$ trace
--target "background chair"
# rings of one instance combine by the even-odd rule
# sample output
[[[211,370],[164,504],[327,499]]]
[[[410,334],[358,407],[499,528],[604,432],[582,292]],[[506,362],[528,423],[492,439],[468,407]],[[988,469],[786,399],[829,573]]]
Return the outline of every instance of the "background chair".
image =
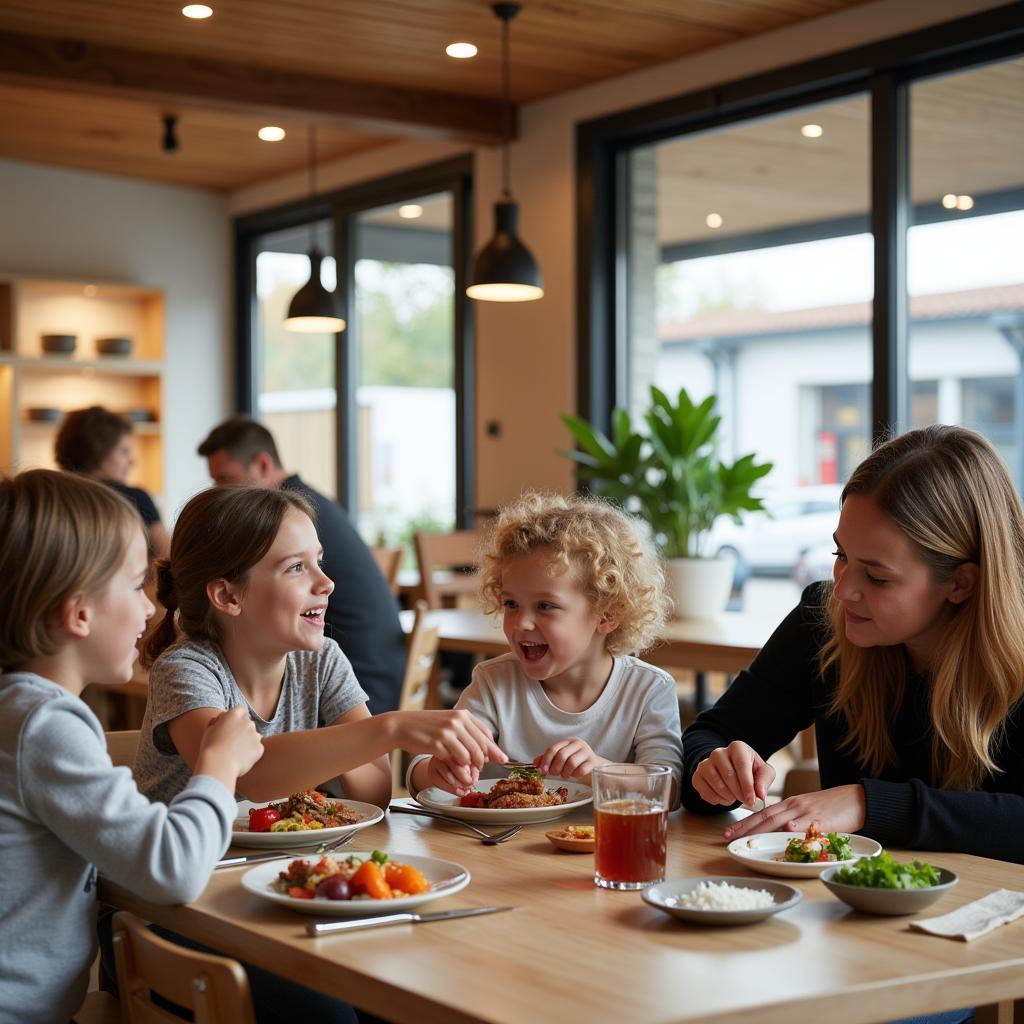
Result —
[[[105,733],[107,748],[114,766],[125,766],[132,767],[136,756],[140,735],[140,730],[124,730]]]
[[[420,710],[427,706],[432,684],[435,677],[434,670],[439,644],[439,631],[437,626],[428,623],[429,611],[424,600],[416,603],[414,624],[407,643],[407,662],[398,710]],[[392,751],[391,760],[394,791],[404,790],[405,752],[399,749]]]
[[[374,547],[369,549],[388,584],[393,594],[398,594],[399,590],[398,576],[404,553],[404,549],[400,547]]]
[[[135,915],[122,911],[115,915],[113,942],[124,1024],[180,1024],[181,1018],[172,1014],[153,1001],[153,993],[192,1011],[196,1024],[256,1024],[248,980],[240,963],[225,957],[186,949],[154,935]]]
[[[445,607],[446,603],[457,604],[461,598],[467,598],[474,604],[478,582],[475,574],[478,563],[479,534],[472,530],[459,530],[446,533],[417,532],[413,535],[420,575],[420,593],[430,609]]]

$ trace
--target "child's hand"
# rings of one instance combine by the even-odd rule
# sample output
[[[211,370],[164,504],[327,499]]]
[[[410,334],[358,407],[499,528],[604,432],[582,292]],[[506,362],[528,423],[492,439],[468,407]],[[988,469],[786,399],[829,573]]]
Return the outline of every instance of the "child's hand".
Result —
[[[576,779],[588,776],[594,767],[610,763],[607,759],[598,757],[584,740],[577,738],[571,738],[553,743],[545,752],[534,759],[534,764],[542,774],[560,777],[564,779]]]
[[[233,766],[236,776],[246,775],[264,753],[262,741],[245,707],[237,706],[210,719],[200,745],[200,758],[204,754],[215,757],[226,766]]]
[[[426,777],[426,786],[435,786],[461,797],[473,790],[476,782],[479,778],[479,771],[475,766],[453,764],[441,758],[434,756],[427,762]]]
[[[427,753],[452,765],[470,766],[478,771],[489,762],[503,764],[509,759],[495,743],[487,727],[466,710],[443,711],[430,710],[400,712],[396,713],[399,724],[397,746],[412,753]]]

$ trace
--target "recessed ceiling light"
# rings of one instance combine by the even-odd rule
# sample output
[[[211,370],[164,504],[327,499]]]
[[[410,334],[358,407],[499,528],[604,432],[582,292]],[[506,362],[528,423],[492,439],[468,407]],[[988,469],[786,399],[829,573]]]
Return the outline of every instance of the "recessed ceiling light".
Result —
[[[957,196],[954,194],[947,194],[942,197],[942,206],[946,209],[955,209],[957,205]]]
[[[721,215],[717,213],[709,213],[706,218],[706,223],[709,228],[716,229],[723,225],[723,219]]]
[[[802,126],[800,130],[802,135],[807,138],[820,138],[823,134],[823,129],[821,125],[814,123],[809,123]]]
[[[468,59],[476,56],[478,52],[477,46],[468,42],[454,42],[447,45],[444,52],[450,57],[457,59]]]
[[[966,211],[972,209],[974,205],[974,199],[969,195],[958,195],[956,198],[956,208],[961,211]]]
[[[261,140],[269,142],[277,142],[283,140],[287,134],[283,128],[276,126],[264,126],[258,130],[258,136]]]
[[[181,9],[181,13],[186,17],[193,19],[205,19],[211,17],[213,13],[212,7],[204,4],[188,4]]]
[[[424,211],[422,206],[417,204],[406,204],[399,207],[398,214],[401,218],[408,219],[416,219],[422,216]]]

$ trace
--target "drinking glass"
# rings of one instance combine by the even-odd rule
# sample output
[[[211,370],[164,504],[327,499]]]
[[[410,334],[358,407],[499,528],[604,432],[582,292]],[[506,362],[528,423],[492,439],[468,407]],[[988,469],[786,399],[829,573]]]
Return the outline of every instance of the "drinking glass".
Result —
[[[638,890],[664,880],[666,860],[667,824],[672,774],[668,765],[615,764],[594,768],[593,773],[593,796],[595,812],[595,882],[598,886],[619,890]]]

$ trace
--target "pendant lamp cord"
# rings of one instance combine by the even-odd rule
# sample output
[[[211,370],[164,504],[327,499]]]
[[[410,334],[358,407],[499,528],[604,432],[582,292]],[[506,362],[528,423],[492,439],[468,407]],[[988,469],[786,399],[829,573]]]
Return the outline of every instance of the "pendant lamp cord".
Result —
[[[309,183],[311,200],[315,199],[316,193],[316,130],[315,123],[310,122],[308,133],[309,163]],[[315,222],[311,218],[310,225],[311,241],[310,245],[311,251],[316,248]]]
[[[503,126],[502,181],[502,194],[504,199],[511,199],[510,184],[510,143],[512,132],[510,81],[509,22],[511,17],[507,16],[502,18],[502,72]]]

